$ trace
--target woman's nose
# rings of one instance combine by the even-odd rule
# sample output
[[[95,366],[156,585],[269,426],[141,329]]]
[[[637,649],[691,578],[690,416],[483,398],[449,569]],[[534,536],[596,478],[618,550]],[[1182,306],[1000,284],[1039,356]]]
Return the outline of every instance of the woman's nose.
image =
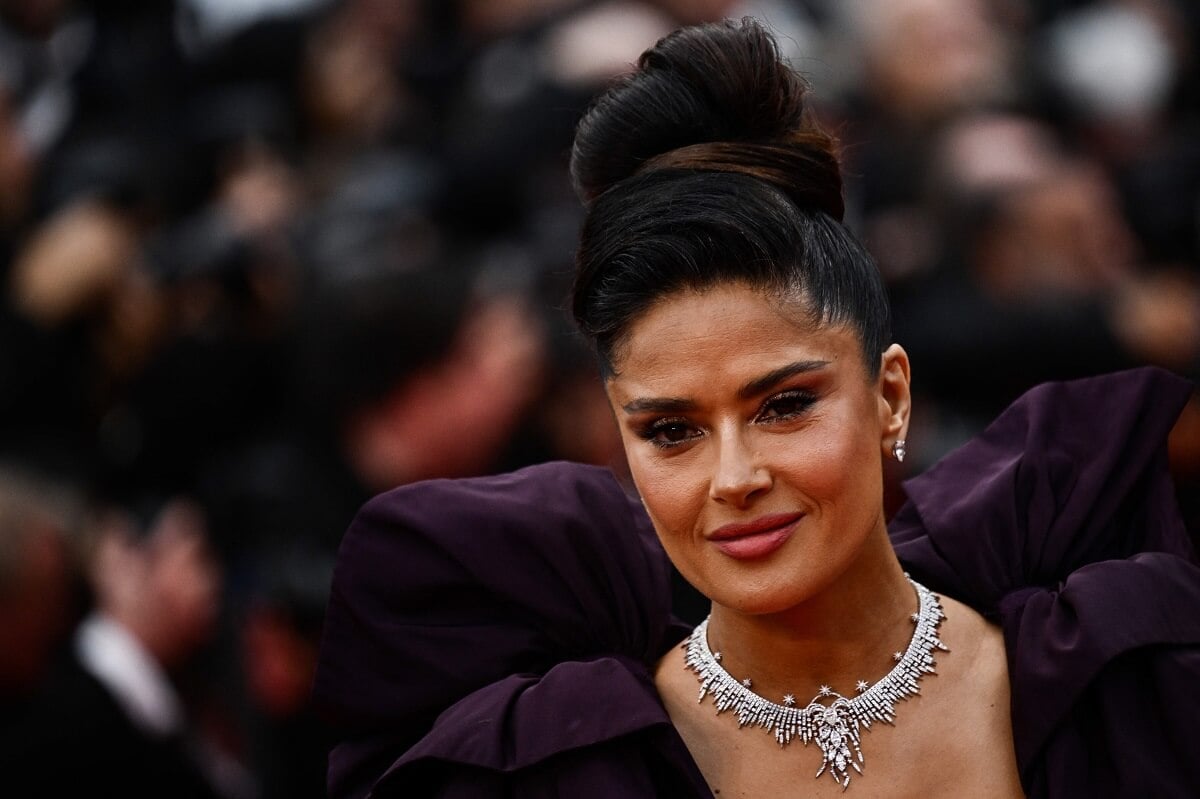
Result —
[[[729,435],[721,438],[717,450],[717,455],[709,491],[710,499],[737,507],[744,507],[757,496],[768,491],[773,484],[769,469],[764,466],[739,435]]]

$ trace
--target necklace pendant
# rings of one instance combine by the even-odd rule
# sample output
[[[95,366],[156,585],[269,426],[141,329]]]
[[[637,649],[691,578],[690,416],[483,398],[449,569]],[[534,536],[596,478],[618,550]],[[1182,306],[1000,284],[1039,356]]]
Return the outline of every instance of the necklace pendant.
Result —
[[[825,707],[815,704],[811,706],[817,718],[815,739],[823,754],[823,761],[815,776],[819,778],[826,770],[845,789],[850,783],[850,768],[862,775],[861,763],[864,759],[860,748],[859,725],[846,699],[840,697],[832,705]]]

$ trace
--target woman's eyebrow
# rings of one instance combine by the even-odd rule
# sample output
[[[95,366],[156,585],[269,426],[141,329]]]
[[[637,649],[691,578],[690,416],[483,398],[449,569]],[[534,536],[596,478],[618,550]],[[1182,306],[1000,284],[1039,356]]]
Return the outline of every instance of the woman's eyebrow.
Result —
[[[799,374],[820,370],[832,362],[824,360],[805,360],[791,363],[771,371],[746,383],[737,391],[738,399],[747,399],[767,391],[782,381]],[[691,399],[667,397],[665,398],[637,398],[621,406],[624,411],[631,414],[647,412],[664,413],[682,413],[694,410],[697,405]]]
[[[739,399],[747,399],[765,392],[781,382],[796,375],[819,370],[828,365],[831,361],[821,360],[805,360],[791,363],[771,371],[746,383],[738,390],[737,395]]]
[[[694,410],[696,404],[690,400],[679,398],[637,398],[622,406],[623,410],[629,413],[655,412],[660,413],[681,413]]]

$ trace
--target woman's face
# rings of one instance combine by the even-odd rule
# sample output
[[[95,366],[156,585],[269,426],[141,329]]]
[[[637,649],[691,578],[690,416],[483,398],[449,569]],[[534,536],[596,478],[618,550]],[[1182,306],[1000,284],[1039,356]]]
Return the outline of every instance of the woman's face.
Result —
[[[854,562],[872,535],[885,542],[881,458],[906,428],[908,411],[908,363],[897,345],[885,352],[879,378],[868,378],[856,333],[848,327],[812,324],[800,306],[739,284],[724,284],[703,292],[687,291],[667,296],[636,320],[614,359],[615,375],[606,383],[635,482],[667,553],[685,578],[716,603],[750,614],[787,611],[827,587]]]

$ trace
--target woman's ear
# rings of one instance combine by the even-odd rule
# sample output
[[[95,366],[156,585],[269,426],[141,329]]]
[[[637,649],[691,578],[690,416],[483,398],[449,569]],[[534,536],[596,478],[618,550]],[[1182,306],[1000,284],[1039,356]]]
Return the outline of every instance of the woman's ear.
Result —
[[[881,368],[878,380],[881,439],[881,447],[886,457],[893,457],[895,442],[906,440],[911,405],[910,382],[910,366],[907,354],[899,344],[893,344],[881,355]]]

